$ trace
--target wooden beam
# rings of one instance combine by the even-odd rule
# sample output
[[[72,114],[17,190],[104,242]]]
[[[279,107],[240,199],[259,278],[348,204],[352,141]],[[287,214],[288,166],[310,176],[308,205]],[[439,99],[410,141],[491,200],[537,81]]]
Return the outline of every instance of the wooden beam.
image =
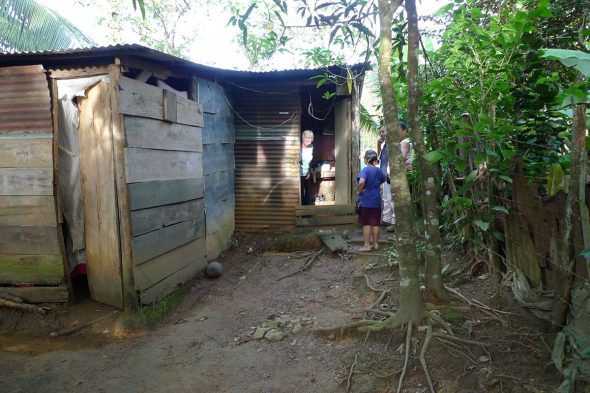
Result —
[[[177,96],[174,92],[164,88],[163,93],[163,120],[173,123],[177,123]]]
[[[131,226],[131,208],[130,193],[127,183],[125,168],[125,126],[124,117],[120,112],[120,101],[119,82],[121,75],[120,65],[113,65],[109,67],[109,75],[111,82],[109,91],[112,117],[113,158],[114,162],[115,184],[116,200],[119,218],[120,261],[123,293],[123,305],[126,310],[136,310],[138,307],[138,298],[135,292],[132,239]]]
[[[151,76],[152,78],[153,73],[149,71],[143,70],[140,74],[135,77],[135,80],[145,83]]]

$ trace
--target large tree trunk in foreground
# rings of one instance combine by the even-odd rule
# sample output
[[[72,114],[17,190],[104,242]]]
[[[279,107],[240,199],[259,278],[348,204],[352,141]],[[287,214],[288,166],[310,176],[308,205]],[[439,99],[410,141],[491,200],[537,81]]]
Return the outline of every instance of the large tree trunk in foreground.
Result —
[[[397,111],[397,104],[393,89],[391,73],[391,31],[393,15],[401,1],[390,2],[386,0],[379,0],[380,35],[379,50],[379,62],[378,73],[383,104],[384,122],[387,130],[386,137],[386,142],[389,147],[391,175],[391,187],[395,200],[395,210],[397,226],[394,238],[394,244],[399,257],[400,293],[400,306],[398,314],[397,323],[411,321],[417,324],[421,322],[425,311],[420,292],[418,269],[418,260],[415,249],[416,239],[413,229],[414,215],[404,163],[399,146],[400,138]]]
[[[415,0],[405,0],[408,22],[408,124],[413,140],[416,153],[414,158],[421,176],[423,187],[422,195],[425,232],[425,282],[429,297],[445,302],[448,300],[442,279],[441,266],[441,260],[442,244],[439,226],[439,219],[437,205],[435,175],[433,166],[425,162],[424,157],[426,153],[425,143],[420,129],[419,110],[418,63],[419,37],[418,21]]]
[[[567,197],[566,201],[564,222],[560,248],[558,253],[559,257],[558,264],[561,272],[560,289],[552,313],[552,321],[558,328],[565,325],[571,295],[571,291],[573,284],[575,261],[576,256],[573,248],[573,235],[574,231],[581,231],[581,227],[579,205],[579,192],[581,168],[579,165],[585,161],[583,155],[587,154],[585,147],[586,115],[586,105],[582,104],[575,106],[574,111],[572,133],[572,144],[570,178],[566,183]]]

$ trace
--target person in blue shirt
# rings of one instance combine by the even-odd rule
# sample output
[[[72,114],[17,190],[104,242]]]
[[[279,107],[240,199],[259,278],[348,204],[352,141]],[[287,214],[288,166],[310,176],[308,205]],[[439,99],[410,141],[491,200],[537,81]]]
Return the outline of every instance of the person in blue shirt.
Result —
[[[378,242],[381,217],[381,185],[387,180],[387,175],[379,166],[379,160],[377,154],[374,150],[366,150],[364,157],[364,161],[367,166],[363,168],[357,177],[357,185],[358,199],[360,203],[360,210],[358,219],[358,223],[363,226],[363,234],[364,246],[358,251],[369,251],[373,249],[377,250],[379,247]],[[373,240],[371,243],[371,235]]]

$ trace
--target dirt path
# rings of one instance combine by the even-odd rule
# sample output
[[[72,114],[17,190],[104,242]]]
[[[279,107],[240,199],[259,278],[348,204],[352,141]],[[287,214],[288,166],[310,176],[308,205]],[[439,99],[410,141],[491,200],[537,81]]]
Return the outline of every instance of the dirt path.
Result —
[[[363,275],[367,265],[378,261],[370,257],[343,260],[336,256],[324,256],[315,263],[312,269],[280,281],[276,280],[302,265],[303,260],[291,258],[287,253],[248,254],[250,245],[245,242],[222,258],[226,271],[219,280],[200,280],[180,308],[167,317],[160,327],[128,339],[94,338],[92,331],[84,330],[77,335],[63,340],[46,338],[23,342],[22,338],[3,338],[0,342],[0,391],[5,392],[225,392],[245,393],[344,392],[348,383],[350,366],[358,352],[357,372],[350,381],[352,392],[389,392],[402,355],[396,350],[405,338],[401,330],[371,337],[322,337],[310,333],[313,326],[327,326],[350,321],[352,315],[345,310],[364,308],[374,301],[378,295],[365,287]],[[542,370],[549,357],[536,339],[540,334],[530,334],[529,317],[518,317],[513,329],[528,329],[522,345],[513,344],[509,358],[493,351],[505,350],[504,346],[484,350],[477,348],[466,351],[433,345],[429,361],[438,386],[448,392],[525,391],[535,392],[559,383],[557,372]],[[417,361],[412,361],[405,392],[425,392],[424,380]],[[395,282],[395,274],[383,268],[376,282]],[[482,321],[482,337],[487,337],[499,329]],[[377,361],[386,368],[381,371],[371,367]],[[266,332],[267,338],[257,339],[253,335]],[[395,304],[393,297],[385,302]],[[469,361],[460,355],[466,353]]]

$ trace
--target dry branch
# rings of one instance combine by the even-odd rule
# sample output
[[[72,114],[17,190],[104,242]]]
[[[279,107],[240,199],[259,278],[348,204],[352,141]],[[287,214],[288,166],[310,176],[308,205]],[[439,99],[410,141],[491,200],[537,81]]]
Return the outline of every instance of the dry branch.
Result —
[[[41,315],[45,315],[46,314],[46,310],[40,307],[24,303],[20,303],[9,300],[4,298],[0,298],[0,306],[2,306],[21,310],[34,312]]]

